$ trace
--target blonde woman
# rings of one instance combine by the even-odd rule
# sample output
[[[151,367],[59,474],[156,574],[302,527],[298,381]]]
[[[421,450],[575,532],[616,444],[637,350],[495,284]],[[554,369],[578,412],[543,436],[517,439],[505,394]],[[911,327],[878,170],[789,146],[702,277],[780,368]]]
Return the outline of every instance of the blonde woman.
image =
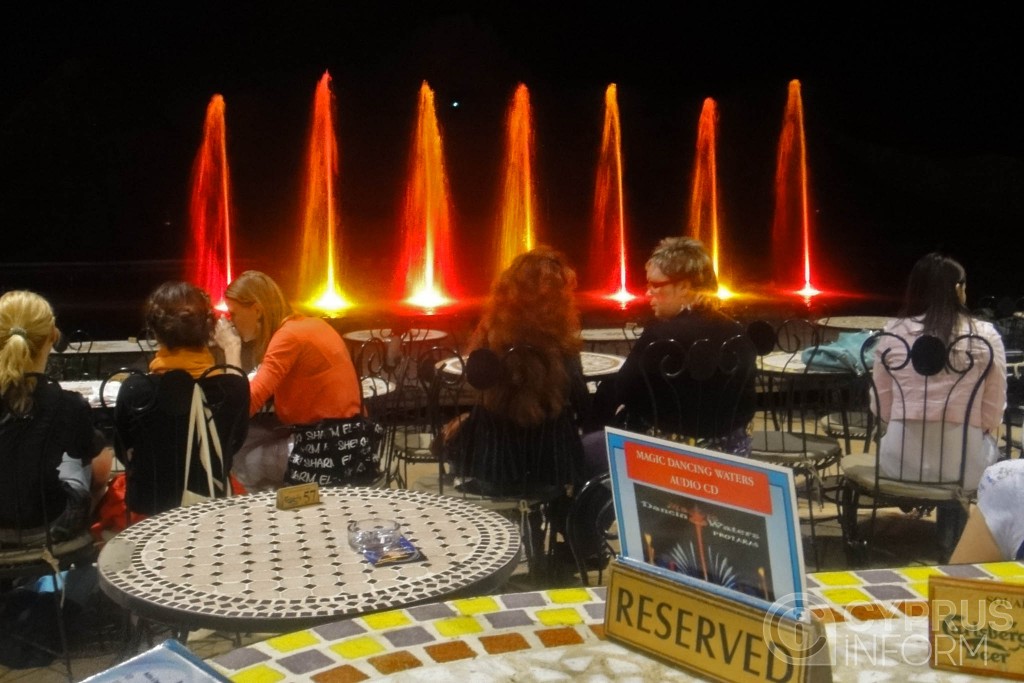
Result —
[[[64,390],[44,375],[49,354],[59,335],[51,305],[39,295],[28,291],[10,291],[0,297],[0,466],[0,541],[18,543],[36,543],[49,536],[55,543],[68,539],[89,527],[93,492],[102,493],[110,468],[112,450],[105,447],[102,435],[93,427],[88,404],[80,394]]]

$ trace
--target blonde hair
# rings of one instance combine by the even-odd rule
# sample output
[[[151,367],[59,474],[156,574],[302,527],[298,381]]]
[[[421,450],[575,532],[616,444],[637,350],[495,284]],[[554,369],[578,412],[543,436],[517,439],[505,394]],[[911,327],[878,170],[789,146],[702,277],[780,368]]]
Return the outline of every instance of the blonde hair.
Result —
[[[283,292],[274,280],[260,271],[251,270],[244,272],[229,284],[225,291],[225,297],[246,306],[250,306],[258,303],[263,310],[256,336],[253,340],[251,349],[253,362],[257,364],[261,363],[272,336],[288,317],[294,314]]]
[[[44,298],[32,292],[20,290],[5,293],[0,298],[0,393],[8,410],[19,415],[26,415],[32,410],[32,395],[36,385],[36,377],[26,376],[53,334],[55,321],[51,306]]]

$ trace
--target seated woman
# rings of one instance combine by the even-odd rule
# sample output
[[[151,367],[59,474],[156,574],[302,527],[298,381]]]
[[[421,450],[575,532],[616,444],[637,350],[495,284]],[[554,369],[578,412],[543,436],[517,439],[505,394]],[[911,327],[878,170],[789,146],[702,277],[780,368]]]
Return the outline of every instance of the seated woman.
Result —
[[[997,439],[1006,401],[1006,361],[1002,339],[992,324],[972,317],[966,307],[966,278],[964,268],[954,259],[931,252],[921,258],[911,270],[901,315],[886,325],[875,350],[872,376],[878,395],[878,417],[888,426],[880,445],[880,468],[883,475],[936,481],[940,475],[947,480],[958,471],[961,457],[961,428],[943,415],[965,415],[969,394],[985,364],[975,363],[965,376],[946,370],[927,378],[917,373],[911,363],[904,363],[907,348],[923,335],[935,336],[947,345],[960,335],[975,334],[985,339],[992,348],[992,367],[985,377],[969,418],[967,459],[963,482],[965,490],[974,491],[985,468],[999,458]],[[941,447],[928,449],[928,459],[904,458],[903,453],[921,452],[921,441],[925,438],[941,440]],[[926,424],[944,424],[955,432],[952,438],[941,438],[939,429],[925,429]],[[894,386],[898,382],[903,400],[894,400]],[[930,401],[924,406],[925,387],[929,396],[942,398]],[[870,409],[877,410],[873,401]]]
[[[0,297],[0,464],[4,474],[0,481],[0,543],[33,544],[44,542],[48,534],[52,542],[66,541],[89,527],[92,500],[90,494],[94,477],[103,485],[110,470],[111,452],[105,445],[102,435],[93,425],[88,404],[80,394],[62,389],[43,374],[53,345],[59,336],[51,306],[39,295],[26,291],[10,291]]]
[[[146,325],[157,341],[159,347],[149,365],[149,375],[129,375],[119,390],[115,414],[117,433],[117,456],[125,464],[125,479],[114,480],[111,494],[104,502],[104,517],[107,529],[116,531],[119,516],[111,499],[118,496],[117,489],[124,486],[128,507],[137,515],[154,514],[180,505],[184,489],[184,460],[191,403],[196,380],[200,380],[205,408],[211,412],[223,464],[214,456],[211,460],[213,482],[222,482],[234,455],[244,440],[247,426],[247,396],[244,379],[215,378],[219,370],[210,371],[215,362],[211,349],[214,315],[209,296],[200,288],[187,282],[169,281],[158,286],[146,300],[143,310]],[[194,454],[189,469],[189,489],[211,497],[227,495],[227,490],[210,490],[206,475]]]
[[[962,535],[948,562],[955,564],[1024,560],[1024,460],[1014,459],[996,463],[985,470],[978,485],[977,504],[972,506]]]
[[[559,488],[583,483],[579,421],[588,401],[579,355],[581,344],[578,312],[574,300],[576,275],[559,252],[541,246],[517,257],[494,284],[482,318],[470,341],[469,350],[490,349],[504,365],[516,364],[514,371],[523,381],[512,384],[507,373],[498,373],[496,383],[482,391],[480,403],[446,440],[454,472],[473,481],[487,495],[518,495],[537,487]]]
[[[303,445],[293,440],[292,426],[347,420],[361,415],[361,389],[352,360],[339,333],[321,318],[307,317],[294,312],[276,282],[263,272],[246,271],[228,285],[225,294],[231,322],[220,320],[216,328],[215,338],[229,364],[241,365],[243,350],[249,354],[256,369],[250,385],[250,415],[256,416],[272,398],[274,413],[263,422],[250,424],[250,439],[235,459],[235,475],[248,490],[258,490],[279,487],[285,483],[290,454],[302,450]],[[318,482],[322,484],[346,483],[369,484],[379,477],[379,458],[375,448],[365,448],[343,463],[338,458],[333,476]],[[360,432],[365,425],[353,420],[353,428]],[[294,435],[301,440],[305,434],[298,432]],[[302,477],[297,474],[290,474],[289,479]]]

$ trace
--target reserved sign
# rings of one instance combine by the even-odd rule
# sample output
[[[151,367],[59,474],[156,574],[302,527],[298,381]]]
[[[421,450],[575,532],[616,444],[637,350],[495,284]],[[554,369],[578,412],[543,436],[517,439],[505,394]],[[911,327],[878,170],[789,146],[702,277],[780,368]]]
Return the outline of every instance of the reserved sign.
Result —
[[[722,682],[830,683],[832,679],[827,639],[820,621],[802,622],[660,577],[614,560],[610,568],[604,629],[608,637],[648,653],[698,675]]]
[[[934,668],[953,670],[966,673],[1024,679],[1024,585],[1003,583],[997,581],[933,576],[929,580],[929,612],[931,652],[931,663]]]

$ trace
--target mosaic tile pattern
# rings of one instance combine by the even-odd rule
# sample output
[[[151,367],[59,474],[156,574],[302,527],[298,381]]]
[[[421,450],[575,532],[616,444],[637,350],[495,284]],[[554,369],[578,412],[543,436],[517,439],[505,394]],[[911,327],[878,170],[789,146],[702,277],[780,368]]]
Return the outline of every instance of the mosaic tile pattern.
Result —
[[[262,631],[292,630],[332,620],[486,590],[502,585],[514,568],[522,545],[516,528],[500,515],[456,498],[416,491],[363,488],[321,489],[321,504],[289,510],[277,510],[274,493],[240,496],[172,510],[129,527],[106,545],[99,558],[102,589],[140,614],[199,627]],[[425,553],[426,561],[376,568],[348,546],[347,522],[371,517],[384,517],[398,521],[405,536]]]
[[[237,683],[270,683],[278,681],[346,682],[385,678],[398,683],[445,680],[488,681],[529,680],[566,680],[580,676],[587,680],[692,681],[693,677],[603,638],[606,588],[573,588],[456,600],[380,613],[329,624],[253,644],[209,660],[213,666]],[[809,600],[825,621],[831,648],[834,681],[963,681],[965,676],[922,668],[921,657],[927,659],[925,595],[928,575],[937,574],[1024,581],[1024,563],[999,563],[990,565],[933,567],[819,573],[808,576]],[[899,649],[880,657],[865,634],[902,644]]]

